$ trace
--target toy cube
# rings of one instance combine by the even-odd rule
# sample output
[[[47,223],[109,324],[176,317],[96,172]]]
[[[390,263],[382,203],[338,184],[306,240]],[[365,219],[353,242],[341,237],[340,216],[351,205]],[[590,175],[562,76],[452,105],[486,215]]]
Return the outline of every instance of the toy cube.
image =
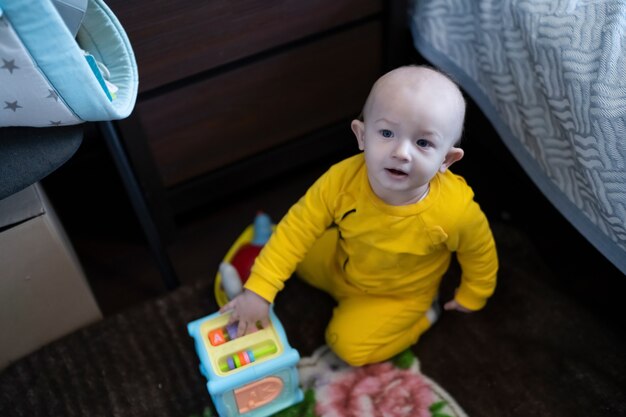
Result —
[[[237,338],[235,325],[227,326],[229,314],[216,313],[194,321],[188,324],[188,333],[194,338],[196,351],[200,359],[200,371],[208,380],[207,387],[218,414],[222,417],[262,417],[271,415],[302,400],[303,394],[298,384],[298,373],[296,367],[300,357],[297,351],[289,346],[284,330],[272,308],[270,308],[270,325],[256,332]]]

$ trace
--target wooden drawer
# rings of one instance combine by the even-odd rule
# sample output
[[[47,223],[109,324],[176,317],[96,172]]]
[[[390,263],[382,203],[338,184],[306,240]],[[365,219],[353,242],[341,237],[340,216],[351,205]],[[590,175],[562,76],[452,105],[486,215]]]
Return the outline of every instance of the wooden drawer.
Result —
[[[132,43],[138,64],[140,77],[139,90],[143,92],[154,88],[291,41],[378,13],[382,10],[382,0],[176,0],[152,0],[148,1],[108,0],[108,4],[123,25]]]
[[[343,119],[357,116],[371,86],[381,71],[381,23],[371,22],[284,52],[157,97],[144,100],[138,103],[136,111],[147,138],[164,186],[170,187],[222,167]]]

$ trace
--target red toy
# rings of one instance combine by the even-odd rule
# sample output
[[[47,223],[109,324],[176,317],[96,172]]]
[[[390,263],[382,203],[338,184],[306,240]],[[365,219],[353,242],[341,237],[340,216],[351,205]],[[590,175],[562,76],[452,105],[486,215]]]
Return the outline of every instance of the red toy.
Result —
[[[266,213],[258,212],[252,225],[242,234],[226,257],[225,261],[220,264],[218,276],[216,280],[216,295],[218,303],[221,306],[241,292],[244,284],[250,276],[251,269],[254,263],[255,259],[269,239],[273,231],[270,217]],[[247,235],[249,240],[244,240],[244,235]],[[252,237],[250,238],[250,229],[252,229]]]

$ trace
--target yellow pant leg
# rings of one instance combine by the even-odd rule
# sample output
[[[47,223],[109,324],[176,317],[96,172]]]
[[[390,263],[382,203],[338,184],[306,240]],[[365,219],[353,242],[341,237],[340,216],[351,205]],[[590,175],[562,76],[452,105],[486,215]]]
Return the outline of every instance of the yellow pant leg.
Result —
[[[414,344],[422,333],[431,326],[425,315],[424,305],[430,305],[431,299],[424,302],[416,297],[389,297],[368,295],[345,282],[339,271],[334,258],[338,236],[337,229],[329,229],[315,244],[297,268],[297,275],[309,284],[330,294],[338,303],[326,331],[326,341],[340,358],[354,366],[384,361]]]
[[[338,356],[351,365],[356,366],[383,361],[401,352],[417,342],[420,335],[430,327],[430,323],[424,312],[416,308],[416,300],[407,298],[403,299],[391,297],[352,296],[342,299],[334,310],[332,318],[326,330],[326,340],[329,345]]]

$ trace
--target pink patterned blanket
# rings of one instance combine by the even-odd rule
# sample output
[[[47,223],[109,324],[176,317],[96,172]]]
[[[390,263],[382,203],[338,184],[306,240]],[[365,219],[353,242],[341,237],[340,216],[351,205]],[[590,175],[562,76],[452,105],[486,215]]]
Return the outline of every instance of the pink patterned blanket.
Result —
[[[276,415],[282,417],[412,417],[468,417],[448,393],[430,379],[422,374],[419,369],[419,362],[412,352],[406,351],[390,361],[357,368],[351,367],[336,357],[326,345],[316,350],[311,357],[302,358],[298,366],[301,384],[306,393],[305,400],[301,403],[283,411]]]

